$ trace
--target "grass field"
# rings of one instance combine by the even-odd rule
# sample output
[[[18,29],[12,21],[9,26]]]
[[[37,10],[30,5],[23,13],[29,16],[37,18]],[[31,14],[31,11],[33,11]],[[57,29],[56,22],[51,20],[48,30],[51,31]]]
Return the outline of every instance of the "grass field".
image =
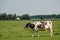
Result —
[[[39,31],[40,35],[40,37],[37,37],[35,34],[35,37],[31,37],[32,33],[32,30],[30,29],[26,29],[24,28],[26,23],[31,22],[33,21],[26,21],[28,20],[22,21],[23,20],[19,21],[0,21],[0,40],[60,40],[60,21],[52,21],[53,23],[53,37],[51,38],[48,31],[44,31],[43,33],[43,31]]]

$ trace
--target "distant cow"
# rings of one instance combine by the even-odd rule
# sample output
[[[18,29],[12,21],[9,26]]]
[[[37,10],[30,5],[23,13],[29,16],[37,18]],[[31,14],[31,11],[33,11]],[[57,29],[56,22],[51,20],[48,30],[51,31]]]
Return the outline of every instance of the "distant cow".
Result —
[[[32,30],[38,32],[40,30],[49,30],[51,38],[52,36],[52,21],[44,21],[40,22],[36,22],[28,23],[26,25],[27,28],[31,28]],[[33,33],[32,38],[34,35],[34,31]],[[39,35],[38,36],[39,38]]]

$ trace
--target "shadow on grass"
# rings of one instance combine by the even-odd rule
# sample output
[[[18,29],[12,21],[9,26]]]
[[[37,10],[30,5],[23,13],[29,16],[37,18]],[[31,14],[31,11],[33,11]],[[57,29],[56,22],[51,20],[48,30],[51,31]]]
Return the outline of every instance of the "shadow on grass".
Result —
[[[56,33],[53,35],[60,35],[60,33]]]
[[[2,37],[2,34],[0,34],[0,37]]]
[[[31,37],[33,36],[16,36],[19,37]],[[49,37],[47,36],[39,36],[40,37]],[[38,36],[34,36],[34,37],[38,37]]]

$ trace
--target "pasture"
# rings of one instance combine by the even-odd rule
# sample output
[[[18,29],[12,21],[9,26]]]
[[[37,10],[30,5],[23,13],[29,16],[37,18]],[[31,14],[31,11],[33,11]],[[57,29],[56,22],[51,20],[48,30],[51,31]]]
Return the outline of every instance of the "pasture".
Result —
[[[51,38],[48,31],[39,31],[40,35],[40,37],[37,37],[37,33],[34,37],[31,37],[32,33],[32,30],[30,29],[24,28],[26,24],[26,23],[31,22],[33,21],[31,20],[24,20],[26,21],[20,20],[22,21],[0,21],[0,40],[60,40],[60,21],[52,21],[53,23],[53,37]]]

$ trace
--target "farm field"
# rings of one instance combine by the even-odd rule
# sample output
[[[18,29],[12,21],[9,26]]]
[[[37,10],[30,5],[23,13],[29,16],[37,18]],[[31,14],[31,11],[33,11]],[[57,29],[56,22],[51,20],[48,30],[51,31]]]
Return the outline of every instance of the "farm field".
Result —
[[[33,37],[31,37],[32,33],[32,31],[33,30],[24,28],[26,24],[26,23],[31,22],[32,22],[32,20],[28,20],[22,21],[24,20],[18,21],[12,21],[8,20],[10,21],[0,21],[0,40],[60,40],[60,21],[52,21],[53,23],[53,37],[51,38],[48,31],[39,31],[40,35],[40,37],[36,37],[38,36],[36,35]]]

